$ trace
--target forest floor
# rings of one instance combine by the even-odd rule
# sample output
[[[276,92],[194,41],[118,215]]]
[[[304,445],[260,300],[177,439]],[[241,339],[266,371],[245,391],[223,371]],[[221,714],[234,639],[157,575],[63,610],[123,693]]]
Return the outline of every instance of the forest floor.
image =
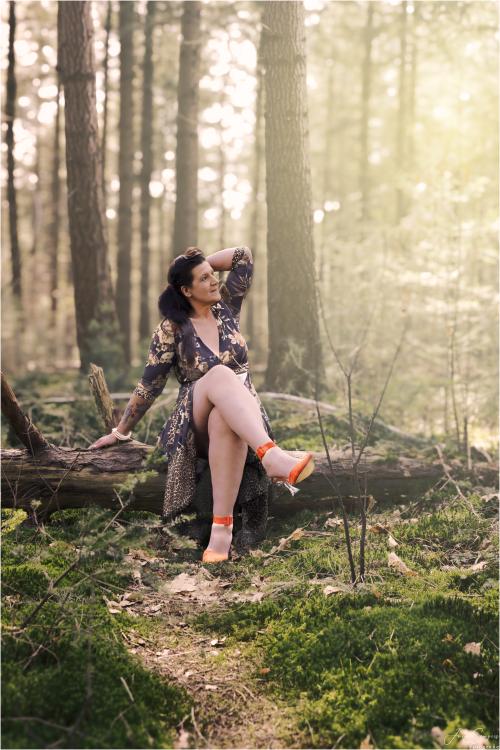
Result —
[[[202,565],[198,543],[179,534],[175,526],[163,527],[152,514],[132,512],[110,524],[111,512],[96,508],[59,511],[48,524],[31,529],[23,523],[24,511],[2,510],[3,747],[340,748],[498,747],[498,494],[494,488],[462,487],[462,497],[451,490],[430,492],[415,502],[371,512],[368,524],[365,582],[351,586],[343,526],[338,509],[317,513],[308,510],[287,518],[271,518],[267,538],[253,553],[214,565]],[[354,561],[358,566],[359,518],[350,516]],[[86,550],[84,561],[72,570],[71,565],[80,551]]]
[[[439,509],[402,506],[374,514],[369,525],[368,570],[365,583],[354,588],[350,585],[341,522],[338,514],[305,511],[286,523],[274,519],[266,543],[252,554],[216,565],[203,565],[191,558],[201,553],[190,542],[173,536],[167,559],[150,548],[130,550],[126,560],[131,567],[135,583],[108,607],[125,608],[130,616],[140,618],[141,628],[131,627],[126,636],[130,652],[137,655],[146,668],[165,677],[190,695],[191,709],[180,722],[174,748],[438,747],[446,729],[446,747],[462,746],[463,732],[483,730],[476,735],[491,737],[494,725],[478,715],[465,715],[460,692],[479,692],[494,681],[493,673],[485,674],[478,665],[490,653],[490,668],[497,657],[491,631],[478,616],[496,585],[493,567],[496,559],[498,524],[490,517],[498,496],[494,493],[472,495],[462,503],[458,497],[442,501]],[[337,598],[365,610],[415,607],[416,623],[422,606],[427,607],[429,628],[419,636],[434,638],[433,625],[438,625],[442,650],[432,655],[453,674],[443,716],[436,705],[436,718],[430,727],[421,725],[433,715],[422,694],[412,709],[413,716],[392,717],[391,722],[403,733],[383,731],[367,716],[361,735],[355,723],[336,733],[325,706],[314,705],[325,693],[325,686],[318,691],[308,682],[313,676],[322,682],[325,670],[338,668],[330,639],[335,637],[335,615],[347,608],[331,606]],[[285,609],[306,607],[307,599],[311,603],[309,620],[292,619],[285,628],[282,615]],[[390,616],[394,641],[414,640],[414,633],[405,634],[404,615],[401,622]],[[433,624],[430,603],[435,596],[437,606],[451,604],[448,615]],[[470,618],[469,652],[479,649],[475,657],[467,656],[465,626],[457,632],[458,618]],[[325,654],[321,654],[321,637],[312,651],[303,643],[316,635],[324,636]],[[316,623],[315,608],[327,603],[326,621]],[[401,687],[414,678],[401,665]],[[359,523],[351,521],[354,544],[359,537]],[[305,652],[302,656],[292,653],[295,642]],[[418,692],[419,676],[414,674],[415,684],[406,688]],[[362,653],[353,649],[352,656],[362,662]],[[375,614],[370,626],[382,628]],[[316,660],[312,671],[303,661]],[[393,664],[386,664],[389,683]],[[309,673],[304,681],[294,671]],[[488,746],[496,746],[498,738],[492,738]],[[280,649],[280,638],[290,641]],[[330,628],[330,636],[325,636],[324,625]],[[145,571],[149,586],[143,587]],[[377,651],[386,644],[381,638]]]
[[[270,518],[265,542],[249,554],[215,565],[202,565],[199,544],[181,534],[182,523],[163,527],[155,514],[128,511],[114,519],[114,511],[93,507],[55,512],[48,522],[31,528],[24,511],[2,508],[2,746],[6,748],[431,748],[498,748],[498,490],[461,479],[392,507],[375,505],[368,517],[365,581],[352,586],[340,506],[332,500],[331,509]],[[37,405],[31,417],[50,439],[73,446],[77,434],[84,448],[102,431],[97,413],[78,401],[68,407]],[[268,409],[284,448],[322,450],[318,427],[304,417],[304,410],[287,405]],[[430,449],[400,443],[379,424],[374,430],[372,443],[398,455]],[[331,415],[324,417],[328,443],[340,444],[349,437],[344,422]],[[349,520],[355,569],[359,571],[360,518],[352,511]],[[137,435],[143,441],[159,430],[165,417],[158,409]],[[3,442],[10,443],[4,424]]]
[[[263,748],[304,747],[298,735],[292,736],[289,730],[296,724],[286,701],[281,701],[263,692],[263,678],[256,675],[255,660],[246,654],[244,648],[226,644],[226,637],[218,638],[202,634],[185,622],[202,611],[209,616],[214,606],[218,610],[232,605],[234,601],[230,587],[221,587],[219,578],[202,572],[194,566],[186,570],[184,582],[185,591],[180,591],[174,596],[147,595],[139,606],[134,605],[134,612],[147,618],[151,616],[151,609],[157,622],[146,641],[133,627],[129,632],[130,652],[138,655],[145,667],[167,678],[169,682],[185,689],[192,701],[191,711],[180,722],[174,748],[198,747],[223,748],[257,747]],[[200,596],[191,597],[191,583],[200,592]]]

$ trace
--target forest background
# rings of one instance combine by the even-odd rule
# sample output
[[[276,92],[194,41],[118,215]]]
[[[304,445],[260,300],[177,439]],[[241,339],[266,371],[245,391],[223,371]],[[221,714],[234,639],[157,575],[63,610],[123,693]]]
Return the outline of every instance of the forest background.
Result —
[[[498,741],[498,110],[498,4],[494,2],[333,1],[277,2],[65,2],[2,2],[2,375],[2,742],[5,747],[277,747],[498,748]],[[254,280],[240,319],[253,378],[281,447],[317,451],[317,469],[297,498],[280,496],[258,518],[253,504],[237,506],[232,560],[210,567],[199,563],[211,529],[211,497],[170,523],[160,517],[166,466],[151,447],[178,393],[174,377],[133,433],[136,441],[103,451],[85,449],[116,421],[143,369],[170,260],[192,244],[209,254],[225,247],[250,246],[254,260]],[[88,389],[90,363],[101,365],[117,409],[103,417]],[[252,543],[239,550],[237,536]]]
[[[267,366],[280,357],[278,337],[284,334],[301,350],[300,318],[315,315],[328,401],[344,400],[345,381],[330,346],[344,359],[358,352],[354,391],[355,408],[373,408],[403,330],[402,348],[380,412],[385,421],[427,437],[438,434],[490,448],[495,439],[497,407],[498,63],[497,5],[492,2],[329,2],[305,0],[306,79],[302,126],[309,153],[303,154],[303,175],[310,171],[311,242],[302,251],[280,241],[268,250],[266,212],[266,173],[280,176],[285,197],[289,175],[265,141],[266,127],[265,51],[261,42],[263,2],[202,2],[197,41],[198,100],[195,107],[198,164],[188,154],[182,168],[193,189],[188,197],[176,183],[177,114],[183,83],[179,78],[182,2],[90,3],[94,40],[98,142],[102,149],[106,245],[119,324],[126,351],[125,367],[118,367],[104,346],[99,355],[112,384],[132,389],[145,359],[151,333],[158,320],[157,297],[165,286],[168,263],[186,245],[198,245],[208,254],[226,246],[249,244],[255,256],[255,279],[242,316],[242,330],[249,344],[251,369],[262,375],[269,390],[284,388],[280,374]],[[3,91],[2,316],[3,369],[9,377],[35,382],[37,373],[77,374],[79,363],[68,221],[63,89],[57,73],[57,2],[15,3],[15,98],[8,86]],[[3,76],[7,77],[11,4],[2,4]],[[314,269],[317,299],[301,284],[301,262]],[[187,234],[176,227],[176,190],[178,215],[197,213]],[[282,320],[279,332],[270,336],[270,317]],[[8,188],[8,151],[13,157],[13,184]],[[298,380],[289,392],[308,392]],[[6,136],[12,111],[12,145]],[[8,190],[15,190],[16,216]]]

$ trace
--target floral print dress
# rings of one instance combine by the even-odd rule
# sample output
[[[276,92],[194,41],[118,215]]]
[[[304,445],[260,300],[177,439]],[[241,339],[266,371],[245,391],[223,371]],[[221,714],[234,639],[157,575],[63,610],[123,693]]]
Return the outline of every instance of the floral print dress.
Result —
[[[264,426],[270,439],[274,437],[268,416],[253,385],[249,369],[247,344],[240,331],[239,320],[242,303],[251,285],[253,270],[253,265],[246,247],[237,247],[234,251],[230,272],[220,290],[223,299],[212,306],[219,333],[219,357],[205,345],[191,324],[191,332],[195,339],[195,351],[194,364],[190,367],[184,354],[183,333],[172,321],[165,319],[158,325],[153,334],[146,364],[142,376],[133,392],[152,402],[161,394],[172,368],[180,385],[175,407],[158,436],[157,445],[167,456],[167,476],[163,509],[164,519],[171,518],[190,505],[193,499],[198,478],[197,469],[198,458],[193,427],[193,392],[195,382],[214,366],[223,364],[237,373],[259,404]],[[255,453],[249,448],[238,499],[249,502],[256,493],[265,494],[271,483]],[[253,471],[248,472],[248,464],[252,464]]]

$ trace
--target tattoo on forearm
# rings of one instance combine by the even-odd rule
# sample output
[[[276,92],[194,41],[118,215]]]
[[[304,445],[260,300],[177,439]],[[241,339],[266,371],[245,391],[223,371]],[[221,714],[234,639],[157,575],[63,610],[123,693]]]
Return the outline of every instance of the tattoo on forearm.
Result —
[[[151,402],[139,402],[136,398],[132,398],[128,403],[123,414],[121,421],[126,423],[126,429],[129,430],[137,423],[151,406]]]

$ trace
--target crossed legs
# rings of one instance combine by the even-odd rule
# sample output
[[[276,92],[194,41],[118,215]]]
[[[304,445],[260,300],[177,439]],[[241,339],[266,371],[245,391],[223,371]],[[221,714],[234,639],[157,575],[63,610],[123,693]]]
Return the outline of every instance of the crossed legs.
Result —
[[[254,450],[269,440],[257,401],[230,368],[217,364],[195,383],[193,395],[193,416],[194,430],[198,449],[201,455],[208,455],[211,472],[213,495],[213,515],[232,516],[243,472],[248,445]],[[297,460],[277,446],[265,453],[262,464],[269,476],[287,476]],[[232,526],[220,526],[213,523],[209,548],[227,555],[231,541]]]
[[[231,369],[223,365],[216,365],[195,383],[193,398],[193,414],[194,428],[198,443],[205,452],[209,450],[210,437],[208,433],[208,420],[211,412],[215,407],[225,423],[244,443],[255,451],[262,444],[269,441],[258,403],[246,387]],[[261,462],[269,477],[288,476],[297,459],[277,446],[267,451]],[[221,426],[220,422],[214,425],[216,430]],[[225,468],[227,471],[229,463],[226,458]]]
[[[193,422],[198,452],[203,456],[208,458],[211,474],[214,516],[232,516],[241,481],[248,449],[247,444],[228,425],[218,408],[209,400],[204,376],[194,385],[193,402]],[[213,523],[208,548],[222,555],[227,554],[232,540],[232,524],[225,525]]]
[[[212,407],[205,422],[205,431],[201,432],[201,423],[194,417],[196,439],[199,453],[204,457],[208,457],[211,473],[213,496],[213,514],[222,516],[231,515],[236,499],[241,481],[248,448],[245,442],[234,433],[216,407]],[[195,408],[193,404],[193,411],[195,414]]]

